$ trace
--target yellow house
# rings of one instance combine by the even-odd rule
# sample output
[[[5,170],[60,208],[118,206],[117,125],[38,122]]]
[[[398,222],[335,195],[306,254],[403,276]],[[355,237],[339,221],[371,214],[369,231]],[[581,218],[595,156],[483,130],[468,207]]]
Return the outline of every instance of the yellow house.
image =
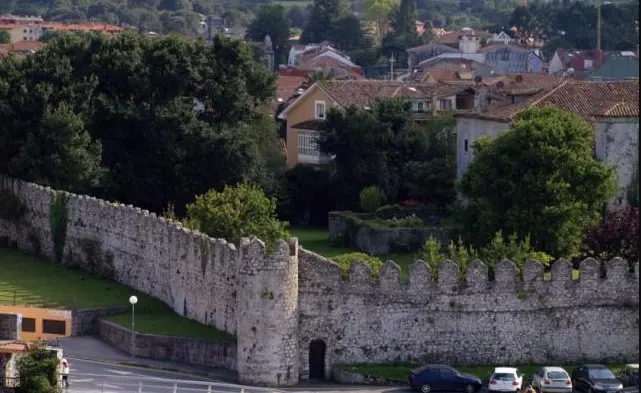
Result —
[[[331,108],[343,109],[353,105],[360,108],[367,108],[374,104],[376,100],[402,98],[412,101],[415,121],[426,120],[440,111],[461,109],[464,103],[474,100],[475,93],[469,86],[458,84],[453,85],[441,84],[411,84],[400,81],[378,80],[330,80],[316,82],[283,110],[277,117],[281,120],[285,120],[287,124],[286,133],[286,155],[288,168],[300,164],[322,165],[330,163],[331,157],[317,148],[316,141],[326,119],[327,111]],[[432,102],[439,103],[432,106]]]
[[[0,313],[7,314],[13,314],[21,316],[21,331],[19,339],[24,341],[39,340],[45,340],[71,336],[72,328],[72,310],[40,308],[21,306],[12,306],[0,304]]]
[[[10,37],[10,43],[14,43],[24,41],[37,41],[42,35],[44,31],[42,26],[35,24],[10,24],[6,25],[0,25],[0,30],[4,30],[9,32]]]

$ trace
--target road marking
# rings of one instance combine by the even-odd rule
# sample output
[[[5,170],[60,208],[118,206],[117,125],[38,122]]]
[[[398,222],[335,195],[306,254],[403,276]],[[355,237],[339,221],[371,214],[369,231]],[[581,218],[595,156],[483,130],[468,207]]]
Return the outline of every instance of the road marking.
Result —
[[[69,382],[79,383],[81,383],[92,382],[96,380],[92,378],[86,379],[77,379],[73,378],[69,380],[71,381]]]
[[[132,375],[135,373],[131,372],[124,371],[109,369],[105,369],[105,371],[106,371],[117,374],[122,375]]]

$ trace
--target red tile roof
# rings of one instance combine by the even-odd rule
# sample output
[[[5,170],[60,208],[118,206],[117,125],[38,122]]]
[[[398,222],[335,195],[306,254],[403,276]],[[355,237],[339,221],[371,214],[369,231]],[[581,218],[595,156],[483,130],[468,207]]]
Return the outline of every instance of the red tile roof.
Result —
[[[435,41],[437,43],[450,45],[459,43],[459,36],[466,35],[472,35],[471,33],[473,32],[475,36],[482,38],[488,38],[493,36],[493,34],[489,32],[481,30],[469,29],[471,30],[462,30],[450,31],[443,34],[437,37]]]
[[[607,53],[603,51],[592,50],[576,51],[566,51],[558,48],[557,53],[566,68],[572,68],[577,72],[600,68],[607,57]],[[586,60],[593,62],[591,68],[586,68]]]
[[[377,80],[344,80],[342,81],[333,80],[317,82],[319,86],[341,106],[355,105],[361,107],[371,105],[378,99],[406,98],[415,99],[430,99],[433,93],[439,97],[452,96],[464,90],[469,87],[464,85],[426,84],[414,84],[397,81]]]
[[[28,343],[16,342],[9,342],[7,343],[0,343],[0,353],[14,353],[27,352],[31,350],[33,348]]]
[[[595,127],[597,120],[597,116],[628,117],[639,117],[639,81],[599,82],[593,82],[566,80],[554,89],[542,92],[521,103],[513,104],[498,103],[489,105],[485,112],[469,112],[459,116],[473,117],[504,122],[510,122],[521,111],[529,107],[540,107],[552,105],[568,110],[575,113]]]
[[[296,90],[302,83],[306,81],[306,76],[287,76],[279,75],[276,81],[277,91],[277,98],[281,98],[284,100],[286,100],[292,96]]]

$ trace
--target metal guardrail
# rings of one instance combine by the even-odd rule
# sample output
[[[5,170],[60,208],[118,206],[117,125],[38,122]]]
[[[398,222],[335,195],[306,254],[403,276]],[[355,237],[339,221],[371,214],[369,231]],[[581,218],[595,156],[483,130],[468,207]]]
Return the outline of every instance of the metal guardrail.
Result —
[[[69,391],[71,392],[74,386],[84,381],[88,378],[93,379],[90,383],[94,384],[94,389],[98,389],[102,392],[106,393],[111,392],[114,388],[119,389],[126,388],[126,392],[137,393],[159,392],[176,393],[190,392],[199,393],[285,393],[284,391],[275,389],[254,387],[234,384],[206,381],[201,381],[159,378],[132,375],[122,376],[116,376],[100,374],[73,374],[69,379],[70,387]],[[62,392],[67,392],[64,388]]]

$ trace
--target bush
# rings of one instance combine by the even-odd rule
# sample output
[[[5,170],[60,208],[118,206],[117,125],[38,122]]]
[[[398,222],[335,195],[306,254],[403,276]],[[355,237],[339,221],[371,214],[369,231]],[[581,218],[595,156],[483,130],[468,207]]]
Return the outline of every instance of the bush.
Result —
[[[19,393],[58,393],[58,373],[59,361],[57,357],[50,352],[45,350],[40,349],[18,359],[18,367],[20,378],[20,387],[18,390]]]
[[[238,245],[242,237],[256,236],[268,244],[272,244],[276,239],[285,239],[289,236],[286,230],[287,223],[280,221],[276,218],[276,199],[268,198],[260,188],[248,185],[240,185],[236,187],[225,186],[222,192],[211,190],[203,195],[196,196],[195,201],[186,207],[188,219],[197,221],[200,230],[212,237],[225,239]]]
[[[371,186],[365,188],[361,190],[359,197],[360,197],[360,206],[363,211],[367,213],[374,213],[381,206],[382,202],[382,197],[381,192],[379,188],[375,186]]]
[[[385,224],[391,228],[419,228],[425,226],[425,225],[422,219],[418,217],[414,214],[403,218],[394,218],[385,220]]]
[[[287,189],[279,203],[278,212],[281,219],[288,221],[295,225],[326,226],[328,221],[328,213],[336,207],[331,194],[331,184],[329,171],[311,166],[307,165],[298,165],[285,172],[285,176],[287,185]]]
[[[340,266],[342,274],[342,279],[347,280],[349,277],[349,272],[352,264],[358,261],[362,261],[367,264],[371,268],[372,272],[372,276],[376,279],[380,278],[379,277],[380,270],[383,264],[379,258],[363,253],[357,252],[352,253],[342,254],[330,259]]]
[[[609,260],[615,257],[621,257],[631,263],[639,260],[639,208],[631,206],[618,206],[607,209],[602,220],[596,225],[589,227],[584,235],[583,250],[583,256]]]
[[[430,236],[416,257],[426,262],[431,268],[433,277],[437,278],[438,267],[446,260],[450,260],[458,264],[461,279],[465,278],[467,268],[473,260],[479,259],[488,267],[490,280],[494,278],[494,269],[498,261],[508,259],[515,263],[517,275],[521,275],[524,263],[528,260],[536,260],[547,266],[555,259],[546,253],[534,250],[531,248],[529,237],[519,240],[515,234],[509,235],[507,243],[499,230],[494,236],[491,242],[479,250],[475,250],[472,246],[466,246],[460,237],[457,243],[451,242],[445,249],[439,241]]]

